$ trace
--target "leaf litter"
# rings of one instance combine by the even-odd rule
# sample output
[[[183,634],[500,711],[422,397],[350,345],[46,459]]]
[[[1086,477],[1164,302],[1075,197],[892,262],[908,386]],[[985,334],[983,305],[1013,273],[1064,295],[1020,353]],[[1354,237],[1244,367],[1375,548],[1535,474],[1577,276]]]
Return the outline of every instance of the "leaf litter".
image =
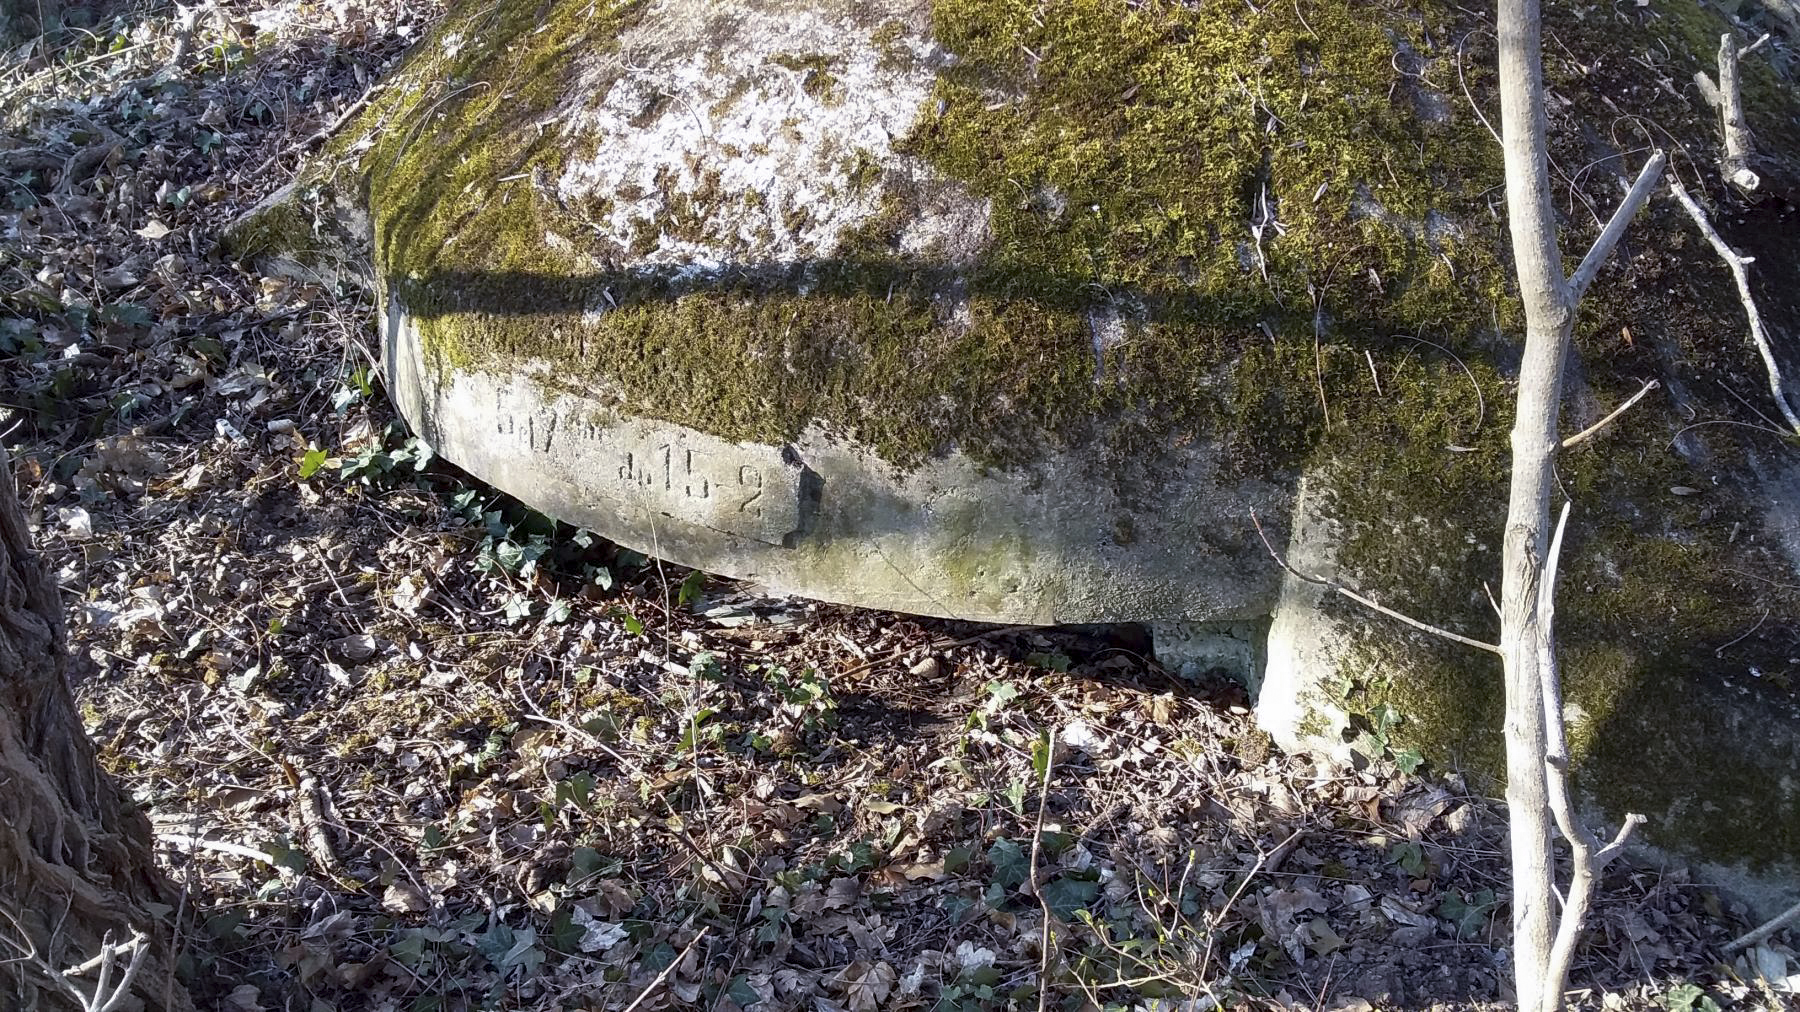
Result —
[[[263,276],[210,255],[222,226],[287,181],[313,134],[358,99],[439,11],[434,4],[210,3],[184,26],[182,10],[144,4],[11,53],[0,132],[0,405],[27,505],[69,605],[83,712],[107,765],[152,816],[162,864],[183,890],[197,991],[232,1009],[930,1009],[957,1012],[1038,1005],[1063,1009],[1489,1009],[1507,1005],[1505,828],[1498,804],[1451,774],[1406,775],[1389,760],[1345,770],[1273,751],[1233,686],[1172,680],[1129,634],[979,627],[786,600],[681,570],[554,523],[452,468],[405,432],[379,388],[374,311],[366,292]],[[1719,951],[1747,916],[1682,868],[1610,869],[1573,977],[1577,1008],[1780,1008],[1800,961],[1777,939],[1732,962]]]

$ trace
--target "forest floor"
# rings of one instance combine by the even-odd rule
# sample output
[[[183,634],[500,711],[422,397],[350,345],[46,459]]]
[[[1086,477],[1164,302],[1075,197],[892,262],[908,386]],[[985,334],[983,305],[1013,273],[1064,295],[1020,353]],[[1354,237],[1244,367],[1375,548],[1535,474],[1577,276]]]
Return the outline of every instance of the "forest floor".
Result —
[[[206,1006],[232,1010],[709,1009],[1486,1009],[1508,1005],[1505,825],[1500,805],[1451,774],[1329,767],[1272,750],[1235,685],[1182,682],[1159,669],[1129,632],[974,627],[773,598],[651,560],[547,520],[440,461],[404,431],[380,389],[370,295],[262,277],[211,253],[225,223],[291,178],[310,146],[428,26],[434,8],[402,1],[227,3],[205,7],[181,56],[175,9],[151,7],[15,50],[0,69],[0,427],[69,610],[85,717],[107,764],[152,816],[162,863],[182,889],[190,971]],[[1617,865],[1608,874],[1571,982],[1579,1009],[1777,1009],[1784,999],[1720,951],[1748,914],[1681,868]],[[1784,974],[1780,940],[1760,950]]]

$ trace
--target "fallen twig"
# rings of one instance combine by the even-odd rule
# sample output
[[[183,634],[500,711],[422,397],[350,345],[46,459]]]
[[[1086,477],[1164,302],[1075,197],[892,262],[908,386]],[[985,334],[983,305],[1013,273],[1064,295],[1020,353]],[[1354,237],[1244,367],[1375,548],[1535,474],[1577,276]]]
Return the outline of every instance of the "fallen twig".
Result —
[[[158,841],[190,849],[204,849],[246,858],[275,867],[280,867],[273,855],[265,851],[227,841],[214,840],[186,834],[160,833],[155,837]]]
[[[960,638],[944,638],[932,642],[928,649],[934,653],[982,642],[995,636],[1028,628],[1023,626],[1007,626]],[[896,662],[917,648],[913,646],[901,646],[882,656],[869,660],[836,673],[836,677],[848,677],[865,673],[888,663]]]
[[[1324,326],[1323,293],[1314,290],[1309,283],[1308,288],[1314,304],[1313,321],[1315,382],[1325,428],[1330,428],[1331,421],[1323,378],[1322,351],[1322,341]]]
[[[1652,379],[1645,382],[1641,389],[1604,417],[1584,430],[1563,440],[1560,447],[1565,450],[1570,449],[1582,443],[1599,432],[1652,391],[1660,387],[1659,380]]]
[[[1742,257],[1728,246],[1713,227],[1705,213],[1676,178],[1671,178],[1669,191],[1683,207],[1731,271],[1749,322],[1751,338],[1756,345],[1768,372],[1771,392],[1785,420],[1796,433],[1800,433],[1800,417],[1789,404],[1784,391],[1784,383],[1767,334],[1748,285],[1747,265],[1754,259]]]
[[[383,81],[375,84],[365,90],[361,96],[351,103],[336,116],[333,121],[310,135],[290,150],[303,150],[331,138],[346,123],[357,114],[379,93],[387,88],[390,83]]]
[[[1271,851],[1259,851],[1258,858],[1244,878],[1240,881],[1221,907],[1210,916],[1206,934],[1207,942],[1199,963],[1204,987],[1205,974],[1210,965],[1220,926],[1235,904],[1273,855],[1284,852],[1305,831],[1303,827],[1294,831]],[[1220,1005],[1208,987],[1208,997],[1212,999],[1216,1007]]]
[[[1761,942],[1786,926],[1800,919],[1800,903],[1796,903],[1785,911],[1756,928],[1732,940],[1724,946],[1725,952],[1733,952]]]
[[[1038,880],[1041,846],[1050,779],[1055,760],[1056,731],[1051,727],[1045,740],[1045,764],[1041,780],[1039,802],[1029,862],[1028,878],[1033,896],[1037,899],[1041,910],[1042,920],[1040,943],[1040,971],[1038,993],[1038,1011],[1043,1012],[1047,1009],[1051,960],[1051,931],[1052,911],[1043,896]]]
[[[1343,585],[1324,578],[1304,573],[1290,565],[1274,547],[1261,525],[1256,513],[1252,509],[1251,519],[1266,548],[1278,564],[1290,574],[1306,582],[1326,587],[1368,608],[1420,630],[1448,640],[1496,654],[1503,652],[1498,645],[1470,638],[1417,619],[1387,607]]]
[[[633,1012],[670,977],[678,966],[685,960],[688,955],[710,932],[710,927],[702,927],[695,937],[650,983],[622,1012]]]

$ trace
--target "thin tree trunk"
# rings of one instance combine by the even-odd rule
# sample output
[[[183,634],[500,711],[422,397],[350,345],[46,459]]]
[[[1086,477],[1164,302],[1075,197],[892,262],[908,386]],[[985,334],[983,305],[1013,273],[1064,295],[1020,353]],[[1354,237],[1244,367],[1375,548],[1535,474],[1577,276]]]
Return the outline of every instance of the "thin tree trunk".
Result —
[[[190,1009],[189,996],[169,971],[168,914],[154,912],[168,900],[168,888],[150,860],[148,823],[101,770],[79,718],[68,680],[69,661],[58,594],[36,553],[14,490],[10,461],[0,449],[0,786],[0,960],[0,1005],[56,1011],[83,1007],[53,973],[86,962],[100,951],[106,936],[121,944],[139,930],[148,936],[150,948],[133,983],[147,1010]],[[63,977],[91,993],[90,979]]]
[[[1515,981],[1520,1012],[1544,1012],[1544,989],[1549,984],[1553,925],[1552,841],[1546,765],[1547,745],[1540,670],[1539,585],[1546,557],[1562,377],[1574,319],[1573,297],[1563,275],[1550,190],[1541,61],[1539,0],[1501,0],[1498,15],[1500,83],[1509,224],[1526,320],[1526,341],[1519,379],[1512,447],[1511,487],[1504,540],[1501,615],[1506,698],[1507,796],[1511,828]]]
[[[1550,511],[1563,376],[1578,302],[1662,175],[1665,155],[1655,151],[1574,273],[1565,280],[1550,189],[1539,0],[1500,0],[1498,23],[1500,84],[1509,227],[1527,327],[1511,438],[1512,466],[1503,555],[1500,646],[1505,670],[1507,778],[1513,886],[1513,952],[1516,998],[1520,1012],[1555,1012],[1562,1007],[1566,977],[1598,876],[1643,818],[1629,814],[1613,843],[1603,846],[1580,822],[1568,795],[1566,746],[1553,632],[1555,553],[1550,537]],[[1572,847],[1573,876],[1566,907],[1558,917],[1551,907],[1554,892],[1552,816]]]

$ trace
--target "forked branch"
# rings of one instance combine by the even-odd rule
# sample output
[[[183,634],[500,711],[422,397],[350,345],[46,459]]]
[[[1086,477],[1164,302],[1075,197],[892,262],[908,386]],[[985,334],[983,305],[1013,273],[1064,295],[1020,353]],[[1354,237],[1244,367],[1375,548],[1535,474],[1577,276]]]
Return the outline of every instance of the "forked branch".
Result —
[[[1632,831],[1646,820],[1641,814],[1628,814],[1615,838],[1604,846],[1579,818],[1568,791],[1567,776],[1569,761],[1559,672],[1554,649],[1554,598],[1561,546],[1572,504],[1565,502],[1552,538],[1538,591],[1539,631],[1539,665],[1547,742],[1546,771],[1549,807],[1558,828],[1571,847],[1572,876],[1551,950],[1542,1008],[1561,1008],[1563,987],[1586,914],[1602,871],[1622,850]]]
[[[1605,227],[1567,282],[1570,292],[1571,305],[1579,301],[1604,262],[1623,235],[1631,220],[1645,204],[1661,177],[1666,163],[1666,155],[1662,150],[1655,150]]]
[[[0,961],[6,963],[21,963],[37,974],[40,979],[68,995],[83,1012],[117,1012],[131,996],[133,987],[143,967],[150,948],[148,937],[134,928],[130,939],[121,944],[114,944],[110,932],[103,940],[99,954],[81,964],[60,970],[42,956],[19,920],[9,911],[0,909],[17,934],[17,940],[0,934],[0,941],[19,954]],[[93,985],[78,984],[75,979],[90,973],[96,974]]]
[[[1677,179],[1671,179],[1669,189],[1731,271],[1749,322],[1750,334],[1763,360],[1768,373],[1772,396],[1791,429],[1800,434],[1800,417],[1789,403],[1785,391],[1785,384],[1773,352],[1771,342],[1749,288],[1747,267],[1754,259],[1739,256],[1719,235],[1704,212]]]
[[[1565,450],[1571,449],[1597,434],[1652,391],[1660,387],[1659,380],[1652,379],[1644,382],[1642,388],[1611,412],[1597,422],[1578,433],[1564,439],[1560,447]]]
[[[1754,154],[1753,140],[1743,110],[1739,61],[1741,57],[1750,54],[1770,38],[1766,35],[1741,50],[1730,33],[1722,35],[1717,59],[1719,80],[1716,86],[1703,72],[1696,72],[1695,80],[1704,97],[1720,113],[1723,144],[1720,167],[1727,180],[1747,195],[1760,187],[1760,177],[1748,166]]]

